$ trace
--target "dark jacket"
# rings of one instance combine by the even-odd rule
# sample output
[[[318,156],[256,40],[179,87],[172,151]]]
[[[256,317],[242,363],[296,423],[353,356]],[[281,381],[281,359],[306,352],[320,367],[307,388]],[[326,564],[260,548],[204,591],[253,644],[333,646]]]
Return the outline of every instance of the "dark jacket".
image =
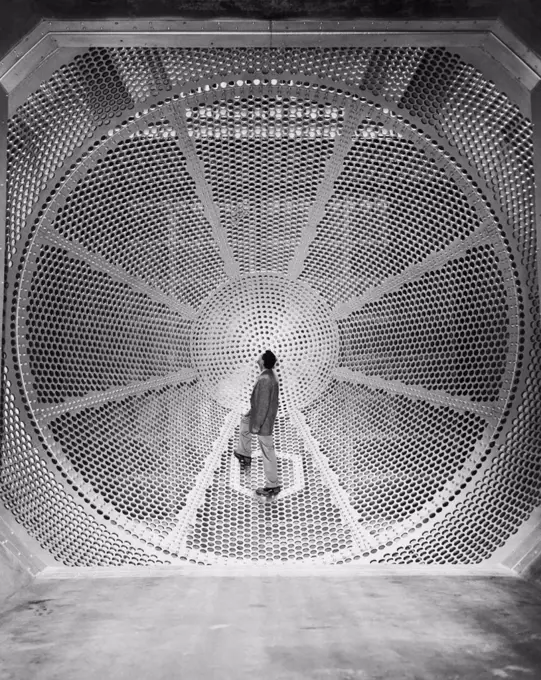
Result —
[[[250,417],[250,433],[259,428],[257,434],[264,435],[268,435],[272,434],[278,407],[279,385],[276,377],[271,369],[265,369],[261,373],[253,389],[250,401],[251,402]]]

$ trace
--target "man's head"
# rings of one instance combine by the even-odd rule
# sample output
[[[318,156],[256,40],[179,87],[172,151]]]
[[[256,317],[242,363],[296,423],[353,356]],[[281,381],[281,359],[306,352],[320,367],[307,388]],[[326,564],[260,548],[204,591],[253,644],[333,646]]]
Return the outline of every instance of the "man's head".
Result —
[[[261,370],[266,369],[273,369],[276,363],[276,358],[272,351],[267,350],[260,356],[257,362]]]

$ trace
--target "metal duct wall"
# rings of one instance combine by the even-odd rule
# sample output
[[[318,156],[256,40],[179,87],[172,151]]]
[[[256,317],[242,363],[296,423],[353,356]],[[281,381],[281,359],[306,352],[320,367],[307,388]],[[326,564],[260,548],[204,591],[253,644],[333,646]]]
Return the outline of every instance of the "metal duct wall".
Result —
[[[532,125],[510,100],[460,57],[440,48],[177,48],[91,48],[58,71],[16,111],[9,122],[7,287],[1,497],[6,508],[46,550],[65,565],[265,563],[479,563],[489,559],[540,503],[540,349],[533,194]],[[283,396],[275,433],[282,493],[272,501],[256,499],[252,490],[263,483],[263,466],[255,447],[251,473],[242,473],[232,455],[240,413],[246,410],[258,353],[269,347],[276,351]]]

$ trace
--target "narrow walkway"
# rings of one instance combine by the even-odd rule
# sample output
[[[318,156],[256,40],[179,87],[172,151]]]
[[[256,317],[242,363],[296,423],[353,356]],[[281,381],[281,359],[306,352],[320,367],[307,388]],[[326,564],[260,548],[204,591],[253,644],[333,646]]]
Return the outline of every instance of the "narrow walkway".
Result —
[[[541,590],[503,571],[490,574],[465,569],[395,568],[329,568],[292,574],[273,572],[196,568],[115,570],[46,571],[28,589],[8,599],[0,610],[0,680],[215,680],[302,680],[493,680],[497,678],[541,680]]]

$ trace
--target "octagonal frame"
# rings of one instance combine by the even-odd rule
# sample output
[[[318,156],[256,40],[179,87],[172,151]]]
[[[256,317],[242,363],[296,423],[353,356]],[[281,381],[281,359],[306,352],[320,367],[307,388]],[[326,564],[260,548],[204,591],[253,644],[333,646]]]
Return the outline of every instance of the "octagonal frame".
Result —
[[[500,90],[506,94],[533,123],[536,189],[535,200],[538,244],[541,234],[541,56],[523,42],[500,20],[435,20],[425,21],[379,20],[323,21],[315,20],[268,21],[258,20],[186,20],[176,19],[74,21],[43,20],[0,61],[0,213],[2,221],[0,232],[0,273],[4,279],[5,239],[7,122],[15,110],[45,81],[58,69],[92,46],[123,47],[129,46],[160,47],[380,47],[445,47],[476,68]],[[33,574],[59,563],[36,542],[0,504],[0,542]],[[489,564],[504,563],[541,523],[540,507],[504,545],[491,556]],[[541,256],[538,248],[538,271],[541,271]],[[3,340],[10,330],[3,324]],[[3,299],[0,308],[3,314]]]

